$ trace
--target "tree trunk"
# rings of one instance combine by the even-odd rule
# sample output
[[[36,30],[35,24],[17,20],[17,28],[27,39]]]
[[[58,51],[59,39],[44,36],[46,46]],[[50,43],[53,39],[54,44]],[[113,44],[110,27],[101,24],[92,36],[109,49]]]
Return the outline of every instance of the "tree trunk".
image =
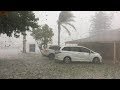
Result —
[[[23,53],[26,53],[26,40],[27,42],[26,37],[26,32],[23,32]]]
[[[60,29],[60,24],[58,24],[58,44],[60,47],[60,33],[61,27]]]

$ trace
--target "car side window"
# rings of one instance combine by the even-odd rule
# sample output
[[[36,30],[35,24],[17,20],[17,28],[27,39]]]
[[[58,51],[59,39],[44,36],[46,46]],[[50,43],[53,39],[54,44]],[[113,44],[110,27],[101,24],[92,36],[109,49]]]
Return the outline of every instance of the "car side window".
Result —
[[[71,51],[71,48],[69,47],[65,47],[61,50],[66,51]]]
[[[78,47],[71,47],[71,51],[78,52],[80,52],[80,48]]]
[[[81,52],[83,52],[90,53],[90,50],[85,48],[81,47]]]

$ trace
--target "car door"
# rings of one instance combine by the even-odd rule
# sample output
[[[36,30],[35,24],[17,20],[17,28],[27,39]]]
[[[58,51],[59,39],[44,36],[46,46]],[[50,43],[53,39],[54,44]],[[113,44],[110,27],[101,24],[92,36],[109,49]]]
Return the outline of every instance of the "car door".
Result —
[[[76,52],[74,47],[64,47],[62,50],[62,51],[61,55],[65,57],[67,56],[71,57],[72,61],[76,61],[78,54],[77,56],[77,52]]]
[[[71,47],[66,47],[62,48],[62,54],[65,56],[71,56],[72,52],[71,54]]]
[[[81,52],[80,51],[80,47],[71,47],[71,56],[73,61],[82,61]]]
[[[90,54],[90,50],[84,47],[80,47],[81,51],[79,57],[80,57],[82,61],[89,61]]]

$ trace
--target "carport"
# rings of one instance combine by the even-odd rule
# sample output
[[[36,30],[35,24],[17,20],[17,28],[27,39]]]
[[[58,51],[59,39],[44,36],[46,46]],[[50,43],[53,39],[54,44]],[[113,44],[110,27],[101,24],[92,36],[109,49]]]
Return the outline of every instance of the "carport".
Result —
[[[119,52],[120,54],[120,29],[115,29],[117,30],[106,30],[98,33],[94,35],[90,36],[86,38],[76,40],[72,41],[68,41],[64,43],[67,44],[72,44],[83,45],[94,50],[95,46],[97,49],[95,49],[99,51],[98,48],[103,45],[103,47],[106,43],[107,44],[106,47],[106,49],[108,44],[110,47],[108,50],[109,51],[110,48],[112,50],[109,52],[105,51],[105,50],[103,51],[108,53],[104,53],[104,54],[111,53],[111,54],[113,57],[112,56],[113,60],[114,64],[115,63],[119,61],[120,57]],[[92,46],[93,44],[93,48]],[[96,47],[97,46],[99,47]]]

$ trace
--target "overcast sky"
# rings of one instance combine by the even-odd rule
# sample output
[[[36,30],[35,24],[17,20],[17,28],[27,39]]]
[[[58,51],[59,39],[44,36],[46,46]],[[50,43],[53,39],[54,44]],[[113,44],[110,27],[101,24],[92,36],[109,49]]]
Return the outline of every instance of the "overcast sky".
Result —
[[[91,17],[93,17],[96,11],[72,11],[73,15],[75,16],[74,20],[76,21],[71,23],[76,27],[77,31],[77,32],[73,29],[68,26],[67,26],[68,28],[71,32],[72,33],[71,36],[68,35],[66,31],[62,28],[61,31],[61,44],[65,42],[65,41],[79,39],[82,37],[86,37],[88,34],[90,27],[91,21],[90,23]],[[39,25],[47,24],[52,28],[53,28],[54,35],[53,38],[53,44],[57,44],[57,39],[58,33],[57,33],[58,31],[57,26],[57,22],[60,11],[36,11],[34,12],[37,18],[38,17],[39,19]],[[120,13],[116,14],[115,13],[112,21],[112,27],[113,29],[120,28]],[[108,14],[111,15],[112,11],[107,11]]]
[[[73,29],[68,26],[67,27],[71,32],[72,33],[71,36],[68,35],[66,31],[62,28],[61,29],[61,44],[64,45],[65,43],[65,41],[80,39],[80,38],[87,37],[89,35],[89,31],[91,22],[90,23],[91,17],[93,17],[94,16],[96,11],[72,11],[73,15],[75,16],[74,20],[76,21],[72,23],[76,28],[77,30],[77,32]],[[41,25],[47,24],[52,28],[54,33],[53,40],[53,44],[57,44],[58,39],[58,35],[57,22],[60,11],[34,11],[35,15],[39,18],[38,24]],[[0,42],[0,47],[2,48],[1,46],[12,44],[11,46],[16,46],[22,48],[21,46],[22,46],[23,37],[21,34],[20,38],[14,38],[14,36],[12,37],[7,37],[6,35],[2,35],[1,33]],[[117,29],[120,28],[120,12],[116,12],[118,13],[113,14],[112,24],[111,28],[113,29]],[[31,33],[27,33],[27,44],[35,43],[35,41],[31,35],[29,34]],[[109,15],[112,15],[112,11],[107,11],[108,16]],[[115,12],[114,10],[113,12]]]

